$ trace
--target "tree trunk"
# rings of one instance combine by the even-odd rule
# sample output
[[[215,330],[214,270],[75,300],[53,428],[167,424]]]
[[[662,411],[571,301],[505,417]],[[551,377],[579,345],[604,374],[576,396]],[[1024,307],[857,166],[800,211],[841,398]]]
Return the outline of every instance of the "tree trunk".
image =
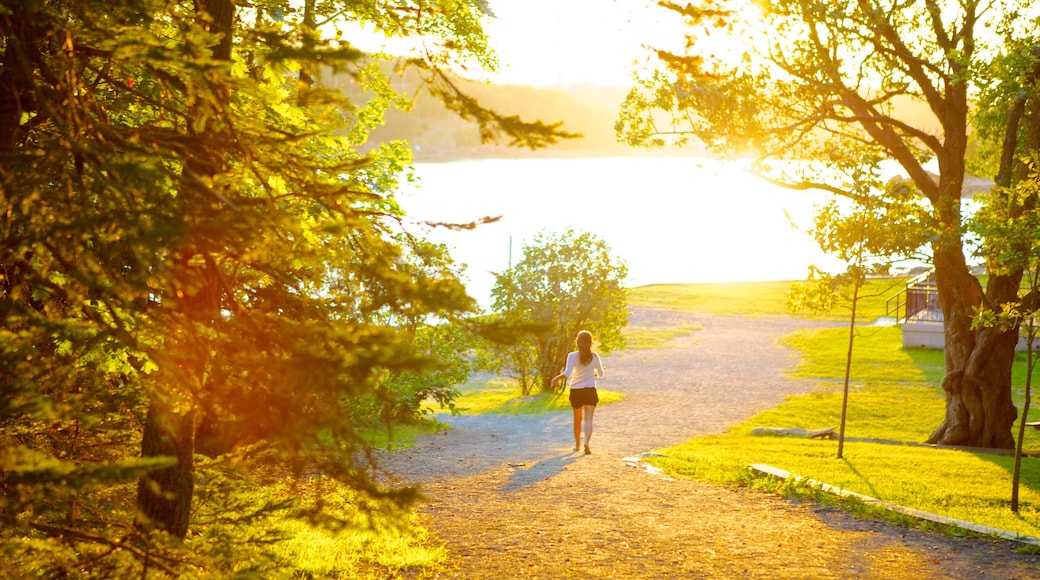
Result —
[[[1011,373],[1019,335],[1019,324],[1012,328],[982,327],[974,331],[969,327],[976,306],[998,311],[1004,303],[1020,303],[1019,291],[1023,273],[1022,268],[999,263],[992,264],[984,301],[976,299],[978,284],[964,265],[962,248],[947,241],[946,250],[941,252],[938,242],[934,250],[939,294],[945,320],[945,350],[947,375],[942,382],[947,395],[945,420],[928,439],[929,443],[1012,449],[1016,446],[1011,429],[1018,413],[1012,401]],[[990,194],[999,197],[1000,206],[1007,205],[1003,190],[1018,182],[1031,179],[1031,166],[1021,161],[1024,153],[1040,151],[1040,101],[1024,92],[1011,103],[994,190]],[[1009,219],[1018,219],[1036,204],[1036,196],[1030,196],[1007,209]],[[1036,61],[1023,83],[1035,88],[1040,80],[1040,46],[1032,50]],[[1020,243],[1015,252],[1021,256],[1029,256],[1031,249],[1028,243]],[[953,223],[954,214],[943,216],[943,223]],[[964,173],[959,165],[955,170]]]
[[[25,60],[12,46],[2,52],[0,63],[0,155],[5,155],[14,151],[18,141],[19,130],[23,113],[35,109],[32,105],[32,91],[25,84],[25,74],[17,74],[24,69],[19,64]],[[7,24],[4,28],[3,33],[8,42],[15,43],[24,50],[35,50],[35,35],[24,14],[25,8],[16,4],[7,18]]]
[[[195,333],[193,327],[211,327],[220,316],[220,284],[215,262],[207,259],[202,266],[191,265],[197,255],[205,255],[202,248],[186,247],[179,252],[177,274],[181,278],[170,298],[187,326],[185,333],[170,332],[165,349],[169,355],[163,379],[169,388],[152,394],[142,440],[142,457],[172,456],[177,459],[177,465],[148,473],[139,480],[137,502],[146,523],[182,539],[187,535],[193,498],[195,437],[199,414],[198,400],[204,397],[210,353],[210,346],[205,333]],[[232,0],[197,0],[196,11],[207,16],[211,32],[219,34],[221,39],[212,47],[213,59],[231,60],[234,13]],[[203,150],[188,155],[184,162],[186,168],[199,175],[216,175],[226,164],[222,153]],[[195,137],[204,142],[207,134],[217,130],[211,125],[223,118],[219,111],[208,111],[195,116],[213,120],[202,126]],[[228,86],[215,86],[222,101],[230,98]],[[196,108],[211,107],[209,103],[195,104]],[[186,192],[191,187],[183,183]],[[178,301],[172,295],[181,295]]]
[[[163,530],[181,539],[187,535],[194,490],[194,456],[196,449],[196,436],[200,415],[199,400],[205,397],[212,359],[212,347],[206,332],[196,332],[198,328],[212,327],[219,314],[220,294],[213,265],[191,267],[188,260],[197,252],[189,248],[181,253],[177,268],[180,278],[176,287],[183,296],[176,304],[181,313],[177,318],[186,321],[187,327],[180,332],[171,332],[164,347],[165,361],[160,367],[144,424],[141,457],[174,457],[177,465],[147,473],[139,479],[137,501],[145,525]],[[189,294],[191,287],[196,289],[195,294]]]
[[[195,412],[177,413],[171,406],[153,400],[149,407],[144,427],[141,457],[154,457],[171,456],[177,459],[177,464],[168,468],[152,471],[141,477],[138,482],[137,502],[145,523],[158,527],[176,537],[183,539],[188,531],[194,486],[194,465],[193,460],[194,446]]]
[[[1019,329],[1001,330],[995,327],[971,328],[975,308],[982,302],[979,283],[970,273],[959,248],[952,251],[943,251],[937,248],[935,254],[937,285],[944,318],[946,374],[941,384],[947,396],[945,421],[928,437],[928,443],[977,447],[1011,449],[1015,446],[1011,430],[1017,411],[1011,400],[1011,371]],[[999,304],[1017,299],[1018,276],[992,276],[987,285],[986,297],[989,304]]]

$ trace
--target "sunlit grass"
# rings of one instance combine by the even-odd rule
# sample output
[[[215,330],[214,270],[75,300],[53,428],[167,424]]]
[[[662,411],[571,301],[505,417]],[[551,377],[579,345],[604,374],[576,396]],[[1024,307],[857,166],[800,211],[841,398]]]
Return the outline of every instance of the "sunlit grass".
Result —
[[[840,426],[843,381],[848,343],[848,329],[800,331],[785,338],[784,342],[802,352],[803,359],[790,375],[822,380],[815,393],[788,398],[786,402],[729,429],[725,434],[698,437],[662,451],[665,455],[650,461],[672,473],[720,483],[780,487],[776,482],[751,477],[748,465],[761,462],[806,477],[903,506],[1034,537],[1040,537],[1040,465],[1037,458],[1023,458],[1018,515],[1010,511],[1012,456],[919,446],[942,421],[945,407],[944,392],[937,386],[943,375],[943,356],[940,350],[902,349],[899,328],[857,328],[848,402],[843,459],[837,459],[837,441],[750,434],[755,427],[801,428],[808,430]],[[1028,428],[1025,440],[1025,450],[1040,448],[1040,433]],[[1021,404],[1023,370],[1016,371],[1016,404]],[[880,516],[904,522],[904,517],[875,512]],[[815,495],[810,491],[787,489],[790,493]],[[849,503],[850,509],[873,510]]]
[[[514,380],[506,379],[485,379],[471,381],[458,388],[460,395],[456,400],[456,411],[460,414],[481,414],[486,413],[512,415],[536,414],[570,409],[567,391],[545,392],[522,397],[519,388]],[[597,389],[601,405],[622,400],[623,394],[602,389]]]
[[[431,570],[443,565],[447,557],[446,549],[432,540],[426,530],[416,522],[409,526],[406,531],[386,528],[380,529],[366,528],[364,524],[337,532],[312,526],[304,522],[285,519],[276,525],[289,539],[278,544],[281,557],[293,563],[296,578],[344,578],[375,579],[393,577],[403,571]]]
[[[684,324],[659,328],[651,328],[635,326],[626,327],[623,331],[627,342],[626,349],[644,349],[667,348],[676,344],[679,340],[693,336],[697,330],[701,330],[702,326],[694,324]]]
[[[630,289],[629,304],[633,306],[648,306],[688,312],[708,313],[725,316],[793,316],[786,300],[793,281],[772,282],[679,284],[649,285]],[[857,306],[857,319],[864,321],[870,321],[887,315],[887,300],[904,288],[905,278],[871,279],[860,291],[862,298]],[[850,311],[847,307],[818,318],[836,320],[848,319]],[[805,318],[817,318],[809,313],[803,312],[796,315]]]
[[[667,456],[650,459],[653,463],[672,473],[725,484],[743,484],[769,487],[776,484],[768,480],[752,480],[748,466],[754,463],[763,463],[803,476],[899,505],[1034,537],[1040,537],[1040,472],[1035,459],[1025,459],[1023,465],[1019,515],[1010,511],[1012,457],[899,445],[850,441],[845,442],[842,460],[836,457],[837,441],[769,436],[754,436],[732,432],[724,435],[700,437],[663,451]],[[753,421],[733,431],[749,432]],[[856,426],[849,424],[849,438],[858,434]]]
[[[909,384],[918,383],[939,384],[945,372],[944,357],[941,350],[929,349],[902,349],[902,330],[897,326],[880,327],[857,327],[853,343],[851,377],[854,383],[881,381]],[[785,337],[780,342],[802,352],[802,359],[788,374],[795,377],[844,380],[849,346],[849,328],[843,327],[813,330],[801,330]]]
[[[441,567],[447,559],[446,549],[432,538],[413,512],[379,509],[373,512],[360,510],[356,494],[329,480],[320,482],[308,481],[291,488],[286,483],[277,483],[265,489],[266,494],[320,496],[325,516],[340,519],[340,524],[317,525],[295,518],[280,518],[260,524],[264,529],[256,532],[279,536],[284,539],[271,545],[271,553],[291,569],[293,578],[347,578],[370,579],[397,577],[401,574],[417,576]]]

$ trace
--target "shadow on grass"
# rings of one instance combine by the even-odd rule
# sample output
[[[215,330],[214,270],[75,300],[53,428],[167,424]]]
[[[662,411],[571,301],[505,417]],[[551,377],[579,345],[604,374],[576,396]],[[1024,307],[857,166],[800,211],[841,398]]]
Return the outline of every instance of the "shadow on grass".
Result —
[[[902,349],[920,371],[927,382],[938,387],[945,375],[945,360],[943,351],[940,349],[933,349],[913,347],[903,347]]]

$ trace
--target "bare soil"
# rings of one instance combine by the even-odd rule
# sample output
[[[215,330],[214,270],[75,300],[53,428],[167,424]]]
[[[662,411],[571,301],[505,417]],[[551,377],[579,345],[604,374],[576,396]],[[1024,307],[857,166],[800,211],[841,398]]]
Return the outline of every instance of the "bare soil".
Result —
[[[635,307],[629,320],[632,326],[650,327],[695,323],[704,328],[669,348],[615,353],[604,358],[607,375],[601,386],[627,394],[622,402],[601,406],[596,413],[591,456],[574,452],[570,412],[540,416],[463,416],[443,418],[454,428],[422,439],[417,445],[385,459],[382,466],[398,480],[419,483],[430,501],[419,509],[425,524],[444,540],[451,563],[436,575],[443,578],[801,578],[1040,579],[1040,556],[1017,553],[1015,542],[972,538],[957,538],[859,519],[843,511],[754,491],[666,477],[636,459],[639,455],[704,434],[723,432],[728,427],[781,402],[788,395],[812,391],[812,383],[786,379],[781,372],[796,363],[795,354],[777,343],[778,337],[815,323],[792,319],[712,317]]]

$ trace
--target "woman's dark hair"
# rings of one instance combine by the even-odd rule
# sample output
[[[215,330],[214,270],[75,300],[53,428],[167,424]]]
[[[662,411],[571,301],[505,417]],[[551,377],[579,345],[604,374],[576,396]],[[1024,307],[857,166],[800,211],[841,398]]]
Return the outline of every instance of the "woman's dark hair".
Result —
[[[592,346],[592,334],[584,330],[579,332],[576,339],[579,355],[579,361],[583,366],[591,363],[593,359]]]

